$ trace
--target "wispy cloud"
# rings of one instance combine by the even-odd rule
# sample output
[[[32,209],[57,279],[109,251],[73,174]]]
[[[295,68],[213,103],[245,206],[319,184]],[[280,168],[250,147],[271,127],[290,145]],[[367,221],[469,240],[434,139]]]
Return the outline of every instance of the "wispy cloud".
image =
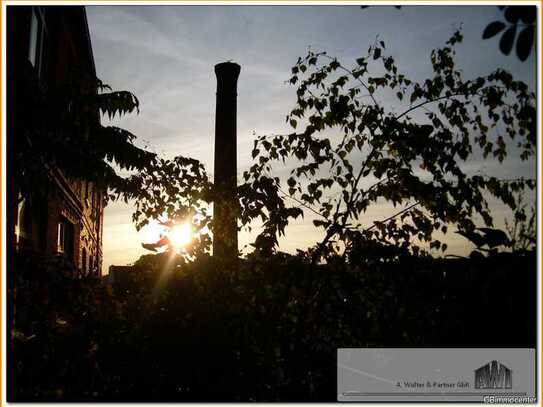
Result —
[[[213,68],[219,61],[234,60],[242,66],[238,89],[238,163],[240,172],[249,164],[254,130],[257,134],[283,133],[288,131],[284,118],[295,102],[295,90],[284,83],[297,57],[305,54],[309,45],[314,50],[324,50],[348,63],[364,53],[378,35],[387,42],[387,52],[394,56],[401,70],[418,79],[430,74],[429,54],[431,49],[442,45],[455,28],[462,22],[465,41],[459,48],[458,61],[466,76],[485,74],[499,66],[509,70],[534,88],[535,75],[533,55],[525,64],[512,57],[504,57],[498,50],[497,41],[481,41],[481,34],[485,25],[501,16],[495,6],[403,7],[401,11],[390,7],[374,7],[363,10],[356,6],[88,6],[87,10],[98,76],[115,88],[132,90],[141,101],[141,113],[137,116],[126,116],[113,122],[126,128],[151,144],[155,151],[171,156],[180,154],[199,158],[212,173],[216,81]],[[106,209],[104,236],[105,264],[122,264],[136,259],[143,251],[131,221],[131,208],[116,202]],[[308,219],[294,223],[281,243],[284,250],[306,247],[318,239],[319,234]],[[504,165],[487,164],[485,168],[489,173],[524,175],[535,173],[535,163],[522,163],[518,160],[510,160]],[[391,210],[385,204],[366,216],[368,222],[385,216]],[[451,236],[449,246],[464,252],[471,249],[456,236]],[[467,169],[477,171],[481,162],[467,162]],[[251,236],[243,235],[240,241],[248,241]]]

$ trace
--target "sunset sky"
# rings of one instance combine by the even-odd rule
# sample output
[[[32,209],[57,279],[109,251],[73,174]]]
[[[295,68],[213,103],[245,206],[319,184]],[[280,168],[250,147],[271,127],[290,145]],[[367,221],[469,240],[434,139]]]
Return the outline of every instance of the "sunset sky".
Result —
[[[400,10],[390,7],[374,7],[362,10],[357,6],[167,6],[87,6],[88,19],[98,77],[118,90],[131,90],[141,101],[141,114],[127,116],[113,123],[131,131],[138,136],[140,143],[165,156],[185,155],[200,159],[212,174],[216,78],[213,69],[216,63],[232,60],[242,65],[238,86],[238,174],[250,166],[253,135],[288,132],[284,117],[295,104],[295,89],[285,83],[297,58],[306,54],[309,45],[315,51],[326,51],[348,65],[364,53],[377,35],[386,42],[388,53],[394,56],[399,67],[415,79],[423,78],[431,73],[429,58],[431,49],[442,46],[456,28],[462,23],[465,40],[458,48],[458,64],[466,77],[487,74],[498,67],[505,68],[534,88],[536,61],[533,53],[527,61],[521,63],[514,55],[504,56],[498,50],[498,37],[483,42],[480,35],[487,24],[502,17],[496,6],[405,6]],[[104,275],[111,264],[123,265],[134,262],[141,254],[148,253],[141,246],[142,241],[157,238],[144,231],[138,234],[131,220],[131,207],[122,203],[110,203],[105,212],[104,227]],[[481,170],[498,177],[535,176],[535,161],[524,163],[510,158],[502,167],[493,163],[469,162],[469,172]],[[286,238],[281,240],[281,250],[289,251],[310,246],[321,236],[311,223],[311,216],[289,227]],[[448,253],[465,254],[473,247],[458,235],[450,234]],[[382,219],[391,214],[389,206],[382,206],[366,216],[368,221]],[[496,226],[503,225],[503,218],[508,214],[496,206]],[[240,248],[251,239],[243,233],[240,237]]]

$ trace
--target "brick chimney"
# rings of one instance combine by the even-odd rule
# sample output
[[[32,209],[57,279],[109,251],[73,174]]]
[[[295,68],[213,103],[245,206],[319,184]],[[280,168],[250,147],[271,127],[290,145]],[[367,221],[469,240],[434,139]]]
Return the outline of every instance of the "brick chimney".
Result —
[[[213,254],[229,263],[237,260],[238,251],[237,228],[237,220],[235,215],[237,178],[237,133],[236,126],[237,104],[237,81],[240,71],[240,65],[230,62],[226,62],[215,65],[215,73],[217,77],[216,110],[215,135],[214,178],[215,187],[223,194],[220,199],[214,203],[214,221]]]

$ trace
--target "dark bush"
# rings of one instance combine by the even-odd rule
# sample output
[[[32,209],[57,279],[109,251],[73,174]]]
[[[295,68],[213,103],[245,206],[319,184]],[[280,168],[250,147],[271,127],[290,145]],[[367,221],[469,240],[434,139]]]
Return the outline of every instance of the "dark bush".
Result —
[[[502,253],[479,259],[438,259],[400,256],[395,262],[350,265],[332,261],[327,265],[313,265],[301,257],[279,254],[271,258],[253,256],[241,261],[238,272],[227,272],[208,255],[191,262],[150,272],[136,267],[127,279],[110,285],[95,279],[73,277],[69,266],[60,259],[47,260],[27,255],[18,258],[13,288],[9,293],[13,318],[9,336],[10,362],[10,401],[332,401],[336,399],[336,353],[338,347],[395,346],[489,346],[536,345],[536,319],[535,254],[519,255]],[[152,264],[153,258],[149,257],[138,264]],[[164,254],[154,258],[163,263]]]

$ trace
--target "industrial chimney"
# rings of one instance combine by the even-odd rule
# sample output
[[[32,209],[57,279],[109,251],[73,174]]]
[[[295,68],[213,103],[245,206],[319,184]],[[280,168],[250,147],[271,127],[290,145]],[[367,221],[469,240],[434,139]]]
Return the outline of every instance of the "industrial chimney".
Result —
[[[215,65],[215,73],[217,77],[216,110],[215,135],[214,180],[214,185],[221,194],[220,198],[214,203],[214,221],[213,254],[228,263],[233,263],[237,258],[238,252],[236,208],[237,168],[237,133],[236,126],[237,104],[237,81],[240,71],[240,65],[230,62],[226,62]]]

